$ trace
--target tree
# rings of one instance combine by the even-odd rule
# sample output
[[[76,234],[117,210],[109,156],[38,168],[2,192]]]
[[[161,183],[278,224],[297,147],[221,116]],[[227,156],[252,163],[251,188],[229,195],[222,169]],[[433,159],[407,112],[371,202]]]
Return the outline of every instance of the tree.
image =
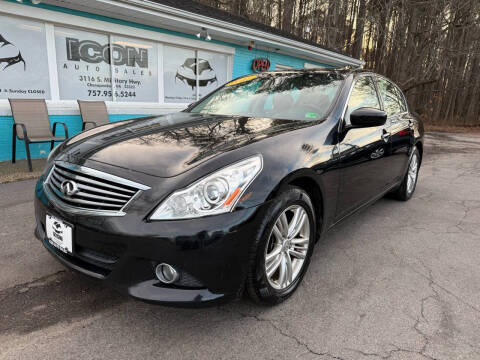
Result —
[[[278,28],[356,58],[362,58],[366,63],[365,67],[385,75],[400,85],[406,94],[411,108],[422,116],[426,122],[437,124],[468,125],[480,125],[480,0],[296,0],[254,1],[248,0],[198,0],[197,2],[220,9]]]

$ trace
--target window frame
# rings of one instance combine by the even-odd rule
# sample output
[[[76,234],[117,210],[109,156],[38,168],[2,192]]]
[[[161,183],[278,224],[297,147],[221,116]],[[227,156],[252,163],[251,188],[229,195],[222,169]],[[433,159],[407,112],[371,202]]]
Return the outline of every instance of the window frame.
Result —
[[[198,57],[198,51],[218,53],[227,56],[227,82],[232,80],[233,70],[233,59],[235,52],[234,47],[189,38],[170,34],[163,32],[144,29],[115,23],[68,14],[63,14],[59,17],[58,12],[35,7],[28,7],[28,14],[25,14],[25,5],[17,4],[2,3],[0,7],[0,16],[37,21],[44,24],[47,48],[47,59],[50,84],[50,98],[46,100],[50,114],[59,115],[73,115],[79,113],[76,100],[61,100],[60,95],[55,42],[55,27],[61,27],[106,35],[111,43],[113,37],[118,36],[152,42],[157,46],[158,98],[156,102],[148,102],[134,101],[128,102],[111,100],[106,102],[110,114],[147,114],[152,113],[157,114],[180,110],[186,108],[190,103],[173,103],[165,102],[164,95],[163,66],[164,46],[175,46],[193,50]],[[8,99],[0,99],[0,115],[11,115]],[[132,29],[135,29],[135,33],[132,37]],[[112,89],[114,83],[112,76]]]
[[[397,117],[404,114],[409,112],[408,104],[406,100],[405,96],[401,90],[398,85],[395,84],[395,83],[384,76],[378,75],[375,76],[375,81],[377,89],[378,94],[379,93],[382,103],[383,109],[385,112],[385,106],[383,96],[381,90],[379,86],[379,80],[383,80],[391,84],[397,91],[401,95],[400,98],[399,98],[404,105],[405,109],[396,114],[390,115],[387,114],[387,122],[390,118],[395,117]]]
[[[342,123],[343,121],[343,126],[349,125],[350,124],[350,120],[345,118],[347,113],[348,105],[349,102],[353,91],[356,84],[358,80],[364,77],[370,77],[374,86],[378,102],[379,102],[380,110],[384,111],[383,103],[383,99],[378,95],[380,95],[379,90],[375,76],[377,74],[371,73],[362,73],[358,75],[353,74],[353,78],[344,106],[341,117]]]

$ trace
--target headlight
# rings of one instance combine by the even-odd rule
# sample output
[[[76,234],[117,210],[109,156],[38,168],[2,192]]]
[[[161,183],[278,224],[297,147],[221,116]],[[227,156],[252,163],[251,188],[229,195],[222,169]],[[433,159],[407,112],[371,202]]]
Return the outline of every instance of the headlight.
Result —
[[[248,186],[252,182],[262,169],[262,158],[259,154],[223,168],[185,188],[177,191],[172,194],[164,201],[160,205],[149,218],[155,220],[168,220],[194,218],[227,212],[231,211]]]

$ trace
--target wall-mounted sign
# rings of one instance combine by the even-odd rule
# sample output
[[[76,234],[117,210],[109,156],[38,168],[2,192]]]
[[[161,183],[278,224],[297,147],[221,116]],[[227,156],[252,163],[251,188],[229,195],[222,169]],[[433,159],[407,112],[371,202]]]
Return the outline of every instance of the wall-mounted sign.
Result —
[[[270,63],[269,59],[265,58],[254,58],[252,62],[252,69],[256,72],[260,72],[267,71],[270,67]]]
[[[27,20],[0,16],[0,99],[15,98],[50,98],[50,87],[47,57],[45,27],[43,23]]]
[[[228,56],[223,54],[203,51],[198,51],[170,46],[165,46],[163,63],[164,69],[164,90],[165,102],[172,103],[189,103],[196,101],[197,89],[197,83],[199,87],[198,91],[199,97],[201,97],[212,91],[227,81],[228,67]]]
[[[132,101],[153,102],[158,101],[158,51],[155,43],[124,37],[113,36],[111,45],[107,35],[65,28],[55,27],[55,35],[59,86],[61,99],[102,100],[112,100],[114,96],[117,101]],[[113,67],[110,60],[111,54],[113,59]]]

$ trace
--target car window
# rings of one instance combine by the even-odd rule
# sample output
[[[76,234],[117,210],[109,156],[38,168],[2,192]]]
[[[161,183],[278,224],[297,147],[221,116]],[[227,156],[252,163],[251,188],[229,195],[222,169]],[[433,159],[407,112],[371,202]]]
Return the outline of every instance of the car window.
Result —
[[[407,107],[404,95],[403,94],[399,87],[395,85],[395,87],[397,95],[400,105],[402,109],[402,112],[406,112],[407,111]]]
[[[347,111],[345,119],[349,120],[351,112],[359,108],[365,107],[369,107],[373,108],[380,109],[380,104],[374,83],[370,76],[363,76],[357,79],[352,90],[348,103]]]
[[[313,121],[325,119],[344,81],[344,76],[338,73],[322,72],[291,72],[282,74],[249,75],[232,81],[200,101],[190,111],[194,113],[206,113],[211,114],[262,117],[308,121]]]
[[[389,117],[400,113],[406,111],[406,106],[404,102],[403,97],[399,92],[400,91],[394,84],[387,80],[379,77],[378,82],[378,86],[383,100],[385,111]]]

